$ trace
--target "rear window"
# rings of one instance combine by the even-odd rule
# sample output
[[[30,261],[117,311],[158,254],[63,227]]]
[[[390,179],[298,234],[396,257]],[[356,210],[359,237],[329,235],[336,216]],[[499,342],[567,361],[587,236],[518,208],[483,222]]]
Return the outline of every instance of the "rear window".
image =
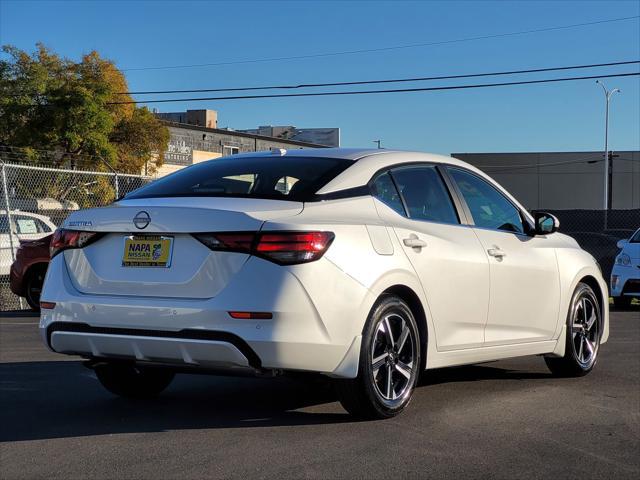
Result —
[[[124,198],[131,199],[138,199],[160,197],[240,197],[278,199],[298,201],[310,201],[317,191],[353,163],[349,160],[340,159],[301,157],[275,157],[265,157],[223,158],[197,164],[160,179],[129,194]]]

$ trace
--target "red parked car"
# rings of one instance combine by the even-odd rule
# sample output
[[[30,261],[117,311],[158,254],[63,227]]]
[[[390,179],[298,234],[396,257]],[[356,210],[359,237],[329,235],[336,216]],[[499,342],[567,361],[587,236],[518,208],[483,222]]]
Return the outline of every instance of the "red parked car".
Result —
[[[53,235],[49,235],[37,240],[21,241],[16,253],[16,257],[10,269],[10,287],[12,292],[19,296],[25,297],[30,307],[35,311],[39,311],[40,295],[50,258],[49,245]]]

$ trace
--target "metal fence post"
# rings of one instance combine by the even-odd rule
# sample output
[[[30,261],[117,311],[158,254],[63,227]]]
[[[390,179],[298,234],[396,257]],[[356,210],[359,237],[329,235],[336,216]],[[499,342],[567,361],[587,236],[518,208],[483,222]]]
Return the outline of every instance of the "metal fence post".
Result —
[[[118,198],[120,197],[119,190],[119,181],[117,172],[114,172],[114,178],[115,186],[114,184],[115,193],[115,197],[114,201],[119,199]]]
[[[8,190],[7,181],[6,170],[6,166],[4,162],[2,162],[2,180],[5,208],[7,220],[8,231],[10,248],[11,252],[11,258],[12,264],[15,260],[14,235],[11,218],[11,208]],[[24,307],[22,297],[19,297],[19,308],[22,310]]]
[[[6,173],[6,166],[3,161],[2,166],[2,179],[4,199],[5,204],[8,228],[12,263],[15,259],[15,255],[13,233],[11,218],[10,208],[10,204],[8,192]]]

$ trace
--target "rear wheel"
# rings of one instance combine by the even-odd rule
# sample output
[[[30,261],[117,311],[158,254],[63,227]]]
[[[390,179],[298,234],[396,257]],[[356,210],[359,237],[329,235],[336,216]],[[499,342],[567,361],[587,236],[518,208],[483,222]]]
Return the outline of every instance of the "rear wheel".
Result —
[[[138,367],[132,364],[124,363],[108,363],[97,365],[94,370],[98,379],[107,390],[119,396],[131,398],[151,398],[156,396],[168,387],[176,374],[168,370],[159,368],[150,368]]]
[[[413,314],[405,302],[396,296],[384,296],[375,305],[367,321],[363,334],[358,375],[355,379],[341,380],[337,381],[337,388],[341,403],[348,412],[359,418],[389,418],[401,412],[408,404],[418,379],[421,360],[419,333]]]
[[[568,314],[565,353],[563,357],[545,357],[546,363],[553,375],[567,377],[584,376],[592,370],[597,360],[601,334],[602,320],[600,307],[596,295],[591,287],[584,283],[579,283],[574,293]]]
[[[25,288],[24,292],[26,300],[31,309],[36,312],[40,311],[40,298],[46,272],[46,266],[35,266],[28,274],[25,283]]]

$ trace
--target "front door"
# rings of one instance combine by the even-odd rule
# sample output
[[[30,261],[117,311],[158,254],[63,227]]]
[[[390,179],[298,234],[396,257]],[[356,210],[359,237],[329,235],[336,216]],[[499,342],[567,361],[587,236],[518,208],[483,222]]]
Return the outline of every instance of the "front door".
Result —
[[[490,276],[491,290],[488,320],[485,331],[485,346],[548,340],[552,338],[557,326],[560,296],[559,275],[555,250],[544,236],[529,235],[520,210],[494,186],[479,176],[466,170],[450,167],[449,172],[456,184],[468,208],[474,223],[474,231],[483,246],[490,265]]]

